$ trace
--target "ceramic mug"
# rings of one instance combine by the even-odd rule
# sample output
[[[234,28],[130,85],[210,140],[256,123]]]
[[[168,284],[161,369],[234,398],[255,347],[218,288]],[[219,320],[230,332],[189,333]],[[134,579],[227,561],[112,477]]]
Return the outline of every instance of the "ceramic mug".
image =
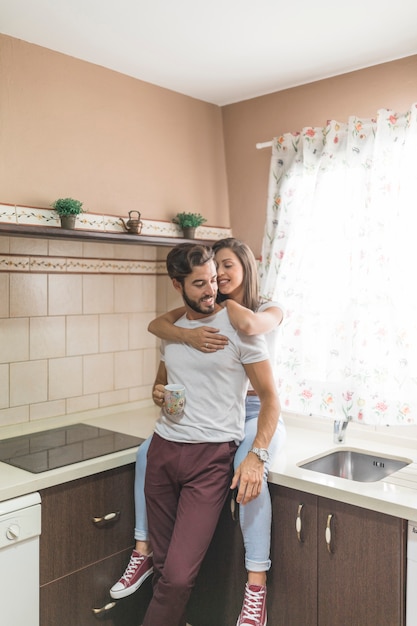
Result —
[[[181,417],[183,413],[185,404],[185,386],[178,384],[166,384],[165,387],[164,400],[164,404],[163,408],[166,416],[171,417]]]

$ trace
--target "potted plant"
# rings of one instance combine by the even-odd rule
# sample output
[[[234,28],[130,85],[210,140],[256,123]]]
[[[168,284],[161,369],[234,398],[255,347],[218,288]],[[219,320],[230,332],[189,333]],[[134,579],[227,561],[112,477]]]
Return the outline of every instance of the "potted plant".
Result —
[[[179,225],[183,232],[185,238],[194,238],[196,228],[198,227],[207,221],[200,213],[180,212],[173,218],[173,222]]]
[[[81,201],[70,198],[61,198],[53,202],[51,206],[58,214],[60,218],[62,228],[71,229],[75,227],[76,216],[83,212],[82,206],[83,204]]]

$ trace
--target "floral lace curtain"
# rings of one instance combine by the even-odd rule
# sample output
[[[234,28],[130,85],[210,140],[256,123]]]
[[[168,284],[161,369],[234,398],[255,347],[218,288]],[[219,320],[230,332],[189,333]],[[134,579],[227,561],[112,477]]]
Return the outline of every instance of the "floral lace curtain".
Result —
[[[282,340],[278,366],[280,399],[284,410],[333,418],[348,416],[358,422],[377,425],[417,424],[417,232],[417,102],[405,114],[398,114],[388,110],[379,110],[376,119],[349,118],[348,124],[330,121],[325,128],[305,128],[300,134],[286,134],[273,140],[266,224],[260,266],[261,290],[263,297],[280,301],[286,312],[282,327]]]

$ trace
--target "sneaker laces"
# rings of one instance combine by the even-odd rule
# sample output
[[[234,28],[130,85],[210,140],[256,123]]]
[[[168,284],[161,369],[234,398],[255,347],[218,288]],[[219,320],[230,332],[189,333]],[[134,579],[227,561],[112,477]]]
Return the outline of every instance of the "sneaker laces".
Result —
[[[148,556],[138,553],[138,556],[132,554],[130,560],[122,577],[127,583],[132,578],[139,566],[140,566]]]
[[[241,619],[250,619],[255,621],[260,619],[263,605],[263,600],[265,593],[265,588],[263,587],[256,591],[253,590],[247,585],[245,592],[243,608],[242,607]]]

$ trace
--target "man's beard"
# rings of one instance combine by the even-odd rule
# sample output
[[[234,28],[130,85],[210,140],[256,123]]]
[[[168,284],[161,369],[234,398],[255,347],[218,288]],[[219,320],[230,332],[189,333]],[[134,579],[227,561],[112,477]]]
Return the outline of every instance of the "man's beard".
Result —
[[[189,299],[187,295],[183,285],[182,294],[185,303],[194,311],[200,314],[206,315],[214,312],[215,308],[215,296],[213,296],[213,305],[208,305],[204,307],[204,300],[196,301]]]

